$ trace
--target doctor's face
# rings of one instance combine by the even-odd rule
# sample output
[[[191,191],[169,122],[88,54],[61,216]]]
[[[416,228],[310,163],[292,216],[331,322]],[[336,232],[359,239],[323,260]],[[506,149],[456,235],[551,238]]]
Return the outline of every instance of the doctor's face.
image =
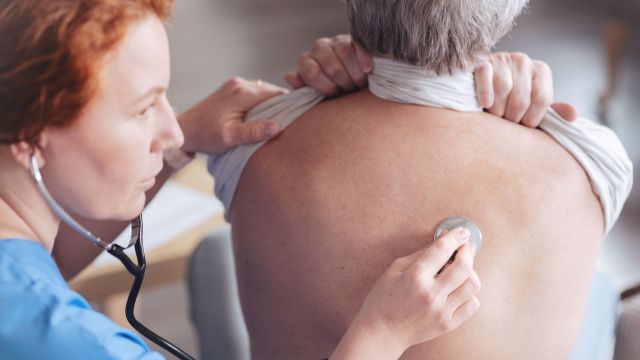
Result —
[[[167,98],[166,93],[170,78],[170,67],[167,35],[161,21],[150,15],[136,23],[132,24],[123,40],[116,48],[104,57],[99,87],[95,95],[71,125],[60,128],[47,128],[42,132],[44,141],[42,152],[45,161],[42,170],[45,182],[52,194],[66,210],[93,219],[111,219],[126,220],[135,217],[144,207],[146,191],[154,185],[156,175],[161,171],[163,164],[162,154],[165,149],[171,147],[181,147],[183,136]]]

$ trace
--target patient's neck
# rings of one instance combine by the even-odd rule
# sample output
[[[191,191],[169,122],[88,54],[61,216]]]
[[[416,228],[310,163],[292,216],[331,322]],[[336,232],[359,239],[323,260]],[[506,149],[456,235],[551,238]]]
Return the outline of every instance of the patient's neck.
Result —
[[[476,97],[474,77],[471,71],[462,71],[451,74],[439,75],[420,67],[412,65],[388,58],[374,57],[374,71],[369,76],[369,90],[378,97],[390,101],[434,107],[448,108],[453,110],[469,112],[478,112],[482,110]]]

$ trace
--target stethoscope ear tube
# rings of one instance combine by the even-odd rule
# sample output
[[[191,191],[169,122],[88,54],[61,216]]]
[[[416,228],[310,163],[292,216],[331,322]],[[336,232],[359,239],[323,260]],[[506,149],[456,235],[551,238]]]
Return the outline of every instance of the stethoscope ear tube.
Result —
[[[125,312],[126,317],[128,321],[137,331],[150,340],[180,359],[185,360],[193,360],[195,359],[175,345],[153,332],[142,324],[135,318],[134,311],[136,300],[143,282],[146,269],[146,263],[142,240],[142,216],[140,215],[131,222],[132,233],[128,247],[123,247],[117,244],[110,244],[105,242],[93,234],[73,219],[55,200],[51,195],[45,185],[39,169],[39,165],[36,156],[32,152],[30,160],[30,170],[38,189],[51,209],[62,221],[96,246],[105,250],[118,259],[130,273],[134,276],[134,280],[127,301]],[[138,264],[135,264],[124,251],[134,245]]]
[[[35,153],[32,153],[30,160],[30,168],[32,176],[33,177],[40,192],[51,209],[62,221],[96,246],[108,250],[111,245],[103,241],[98,237],[94,235],[89,231],[77,222],[53,199],[45,185],[41,174]]]

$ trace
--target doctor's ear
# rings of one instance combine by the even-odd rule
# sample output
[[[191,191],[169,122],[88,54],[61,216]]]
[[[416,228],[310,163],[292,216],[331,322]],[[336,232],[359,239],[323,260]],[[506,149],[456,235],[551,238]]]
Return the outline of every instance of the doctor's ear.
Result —
[[[17,163],[18,163],[27,170],[30,170],[31,155],[34,154],[36,158],[40,169],[45,165],[45,160],[42,151],[46,143],[45,137],[39,136],[35,141],[31,142],[24,141],[24,140],[10,145],[10,149],[13,156]]]

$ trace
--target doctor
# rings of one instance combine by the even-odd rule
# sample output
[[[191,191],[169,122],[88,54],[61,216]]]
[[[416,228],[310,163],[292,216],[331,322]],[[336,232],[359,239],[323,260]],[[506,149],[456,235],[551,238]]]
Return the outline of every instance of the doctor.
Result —
[[[91,308],[81,296],[69,289],[64,279],[74,276],[94,259],[98,251],[67,228],[60,230],[60,222],[38,191],[29,171],[30,158],[34,155],[49,191],[63,208],[104,239],[112,239],[124,227],[123,222],[135,217],[187,155],[174,152],[163,166],[163,155],[180,147],[185,154],[194,152],[217,153],[242,143],[260,141],[275,136],[279,130],[270,120],[248,126],[242,122],[243,114],[257,104],[286,90],[258,81],[232,80],[177,119],[165,94],[170,81],[168,44],[163,24],[171,12],[172,0],[0,0],[0,205],[0,357],[14,359],[159,359],[136,334],[121,328]],[[377,282],[332,357],[336,359],[386,359],[387,346],[403,348],[429,340],[457,328],[475,313],[479,305],[475,296],[481,284],[472,268],[474,253],[464,231],[455,230],[433,245],[395,261]],[[478,70],[478,89],[483,105],[513,120],[534,127],[551,99],[551,80],[548,68],[521,55],[498,54],[492,58],[493,65]],[[306,83],[331,95],[363,85],[369,57],[357,51],[346,37],[320,40],[310,53],[303,54],[299,74],[289,74],[288,81],[296,87]],[[456,249],[460,255],[439,277],[436,273]],[[569,117],[574,110],[565,105],[559,105]],[[452,309],[450,303],[463,304]]]

